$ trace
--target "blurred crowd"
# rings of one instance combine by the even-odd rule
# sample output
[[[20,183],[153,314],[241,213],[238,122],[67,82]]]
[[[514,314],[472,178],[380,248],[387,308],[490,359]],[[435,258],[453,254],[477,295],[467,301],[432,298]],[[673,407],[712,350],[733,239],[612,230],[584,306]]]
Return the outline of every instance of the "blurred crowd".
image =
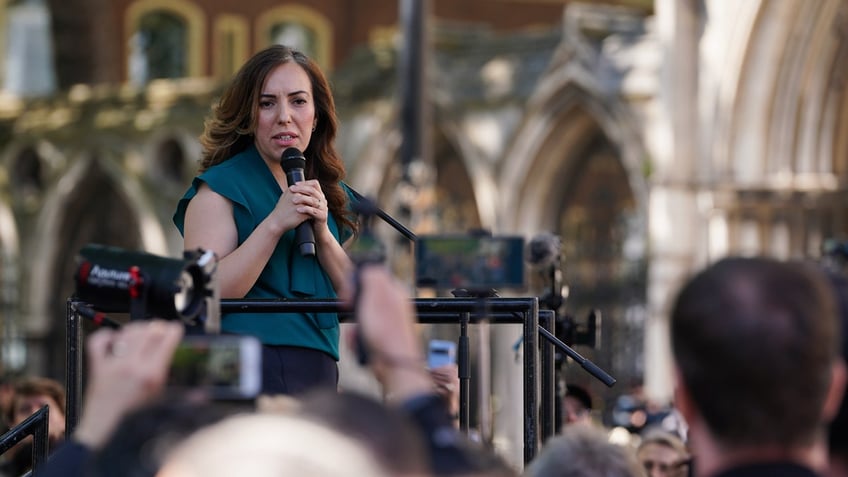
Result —
[[[348,337],[367,349],[368,365],[384,391],[381,398],[335,389],[317,389],[298,395],[260,396],[254,400],[222,401],[169,392],[166,384],[170,360],[185,331],[180,323],[156,320],[130,322],[119,329],[101,329],[87,336],[87,381],[80,423],[65,440],[64,389],[60,383],[41,377],[4,378],[0,385],[3,425],[8,431],[44,406],[49,406],[50,457],[36,476],[117,476],[208,477],[242,475],[261,476],[561,476],[634,477],[843,476],[848,468],[848,427],[842,401],[846,379],[843,322],[848,319],[848,282],[841,267],[759,258],[727,258],[706,267],[687,281],[675,298],[669,317],[676,387],[673,402],[656,410],[630,394],[618,399],[611,426],[600,421],[592,394],[586,388],[570,382],[562,395],[559,432],[545,441],[536,457],[520,470],[509,464],[490,447],[467,436],[457,424],[459,382],[455,365],[429,370],[407,289],[381,266],[367,266],[361,273],[355,309],[357,337]],[[25,475],[33,454],[25,440],[2,455],[2,476]]]

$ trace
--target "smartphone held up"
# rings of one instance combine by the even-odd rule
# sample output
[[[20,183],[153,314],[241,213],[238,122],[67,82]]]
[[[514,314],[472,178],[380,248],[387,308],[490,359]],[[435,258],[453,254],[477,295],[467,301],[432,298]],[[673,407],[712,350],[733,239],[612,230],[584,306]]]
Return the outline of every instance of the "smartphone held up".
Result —
[[[433,369],[439,368],[447,365],[456,363],[456,342],[446,340],[430,339],[427,359],[427,363],[428,368]]]
[[[169,375],[168,387],[172,390],[201,394],[210,399],[219,400],[236,400],[253,399],[259,394],[261,387],[261,367],[262,349],[260,341],[253,336],[204,334],[204,335],[186,335],[174,354]]]

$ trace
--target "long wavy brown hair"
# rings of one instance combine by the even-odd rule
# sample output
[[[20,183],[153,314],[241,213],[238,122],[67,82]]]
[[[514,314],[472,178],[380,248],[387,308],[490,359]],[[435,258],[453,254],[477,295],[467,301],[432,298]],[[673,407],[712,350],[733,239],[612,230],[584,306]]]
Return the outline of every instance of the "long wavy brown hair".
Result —
[[[326,197],[330,213],[344,226],[356,233],[357,225],[347,206],[348,197],[339,183],[345,176],[344,165],[334,146],[338,125],[334,101],[328,81],[316,63],[300,51],[281,45],[274,45],[258,52],[243,65],[223,93],[218,103],[213,107],[211,116],[206,119],[200,140],[203,150],[200,166],[201,172],[232,157],[250,146],[254,142],[253,134],[257,126],[259,102],[262,88],[269,74],[280,65],[289,62],[295,62],[303,68],[310,78],[315,106],[316,128],[312,134],[309,146],[303,151],[306,161],[305,178],[318,180]]]

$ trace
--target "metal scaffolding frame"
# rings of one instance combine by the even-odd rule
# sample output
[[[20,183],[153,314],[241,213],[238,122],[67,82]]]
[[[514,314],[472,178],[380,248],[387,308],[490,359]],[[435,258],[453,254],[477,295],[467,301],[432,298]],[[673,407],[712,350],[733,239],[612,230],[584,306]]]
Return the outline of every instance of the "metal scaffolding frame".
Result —
[[[447,298],[413,299],[419,324],[460,324],[458,361],[461,380],[460,393],[460,421],[462,430],[467,430],[469,421],[468,382],[463,377],[468,377],[468,326],[485,321],[491,324],[523,324],[523,428],[524,462],[530,462],[538,452],[541,439],[553,435],[555,395],[554,370],[554,346],[550,338],[539,343],[540,329],[553,336],[555,323],[554,311],[539,309],[538,297],[520,298],[485,298],[485,307],[481,307],[480,298]],[[66,364],[66,432],[69,436],[78,424],[81,412],[83,347],[82,317],[77,310],[77,306],[92,307],[71,297],[67,302]],[[352,322],[353,315],[335,299],[269,300],[221,300],[221,313],[244,312],[257,313],[337,312],[341,323]],[[539,422],[543,425],[540,433]],[[485,317],[480,311],[485,309]]]

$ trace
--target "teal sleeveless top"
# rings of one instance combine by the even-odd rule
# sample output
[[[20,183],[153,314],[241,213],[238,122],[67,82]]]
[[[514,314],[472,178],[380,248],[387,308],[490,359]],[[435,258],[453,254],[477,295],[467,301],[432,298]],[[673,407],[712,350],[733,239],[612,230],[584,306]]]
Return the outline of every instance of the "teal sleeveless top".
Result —
[[[179,202],[172,220],[183,235],[186,209],[202,183],[206,183],[212,190],[231,201],[238,234],[238,245],[242,244],[253,231],[274,208],[282,192],[273,175],[253,144],[248,149],[210,168],[194,179],[188,190]],[[321,350],[339,360],[339,323],[336,313],[264,313],[229,313],[222,315],[221,329],[226,332],[256,336],[263,344],[295,346]],[[249,299],[312,298],[337,298],[329,276],[321,267],[316,257],[303,257],[295,245],[295,230],[289,230],[281,237],[272,255],[254,285],[244,297]],[[340,244],[352,235],[346,227],[341,232],[334,217],[330,215],[327,226]],[[353,200],[351,190],[342,183],[349,200]]]

